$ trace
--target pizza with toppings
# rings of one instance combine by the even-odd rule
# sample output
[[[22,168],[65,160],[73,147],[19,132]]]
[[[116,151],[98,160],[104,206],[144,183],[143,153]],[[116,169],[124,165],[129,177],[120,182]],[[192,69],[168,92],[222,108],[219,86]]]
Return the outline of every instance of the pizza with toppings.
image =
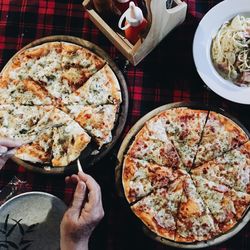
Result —
[[[250,205],[250,159],[250,143],[248,135],[241,127],[229,118],[213,111],[188,108],[183,106],[163,111],[146,121],[131,140],[124,154],[122,166],[122,181],[125,197],[137,217],[153,232],[162,237],[176,242],[187,243],[208,241],[228,232],[242,220]]]
[[[4,68],[0,76],[0,136],[15,139],[27,140],[27,144],[19,148],[15,156],[26,161],[60,167],[69,165],[73,161],[78,158],[93,138],[98,150],[112,141],[112,132],[116,122],[122,98],[119,81],[111,68],[103,58],[84,47],[69,42],[49,42],[23,50],[11,59]]]
[[[244,192],[250,194],[250,141],[237,148],[228,152],[221,156],[216,158],[213,160],[206,163],[199,167],[192,170],[191,173],[196,176],[201,176],[206,179],[214,182],[220,184],[222,184],[237,191]]]
[[[150,163],[144,160],[135,159],[127,155],[124,160],[123,175],[123,183],[125,195],[130,203],[135,201],[142,197],[146,196],[148,194],[156,188],[161,187],[167,186],[170,181],[173,181],[180,175],[178,171],[175,171],[171,168],[162,166],[155,164]]]
[[[215,183],[209,180],[204,179],[202,176],[194,176],[192,177],[197,188],[197,190],[211,212],[219,228],[223,233],[227,231],[233,227],[237,222],[237,220],[241,219],[242,215],[246,210],[250,203],[250,195],[245,193],[239,192],[229,188],[224,185]]]
[[[132,211],[141,219],[144,224],[154,232],[159,235],[166,238],[173,240],[175,239],[177,226],[176,221],[176,217],[178,213],[178,209],[180,201],[182,196],[183,190],[183,174],[180,177],[171,183],[168,187],[155,189],[152,193],[140,200],[131,207]]]
[[[197,152],[196,157],[194,164],[195,168],[203,163],[213,159],[221,155],[226,152],[239,146],[246,142],[249,138],[240,126],[230,119],[218,113],[211,111],[204,129],[202,138]]]

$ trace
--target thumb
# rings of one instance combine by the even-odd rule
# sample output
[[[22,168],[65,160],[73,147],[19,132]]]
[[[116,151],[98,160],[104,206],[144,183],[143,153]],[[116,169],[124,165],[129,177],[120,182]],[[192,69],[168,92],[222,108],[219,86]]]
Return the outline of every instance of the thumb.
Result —
[[[8,156],[4,157],[0,157],[0,171],[2,169],[6,162],[9,158]]]
[[[83,202],[85,198],[86,190],[86,186],[84,182],[83,181],[79,181],[76,187],[76,190],[75,190],[72,204],[71,209],[72,213],[74,211],[76,213],[80,215]]]

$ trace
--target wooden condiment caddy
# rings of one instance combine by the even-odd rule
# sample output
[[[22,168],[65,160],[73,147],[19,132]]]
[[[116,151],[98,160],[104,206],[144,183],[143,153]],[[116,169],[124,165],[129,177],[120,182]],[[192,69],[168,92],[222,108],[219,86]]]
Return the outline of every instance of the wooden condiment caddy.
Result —
[[[148,18],[149,26],[146,36],[141,39],[134,45],[131,44],[118,29],[116,30],[112,29],[94,9],[93,7],[92,0],[84,0],[83,5],[88,13],[91,20],[105,35],[124,56],[134,65],[136,65],[152,51],[173,28],[182,23],[185,19],[187,8],[187,4],[180,0],[175,0],[172,9],[166,9],[166,0],[145,0],[146,5],[148,13],[147,20]]]

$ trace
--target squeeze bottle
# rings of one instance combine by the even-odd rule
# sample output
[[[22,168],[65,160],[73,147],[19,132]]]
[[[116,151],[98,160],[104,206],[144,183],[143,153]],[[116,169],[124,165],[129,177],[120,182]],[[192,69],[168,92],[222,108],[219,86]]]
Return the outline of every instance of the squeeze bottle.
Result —
[[[143,32],[147,27],[148,23],[146,19],[144,17],[142,11],[139,7],[135,6],[134,2],[129,2],[129,7],[123,14],[120,18],[119,22],[118,23],[119,28],[125,31],[125,37],[133,44],[134,44],[138,41],[140,37]],[[122,26],[124,19],[126,20],[125,22],[125,26]]]

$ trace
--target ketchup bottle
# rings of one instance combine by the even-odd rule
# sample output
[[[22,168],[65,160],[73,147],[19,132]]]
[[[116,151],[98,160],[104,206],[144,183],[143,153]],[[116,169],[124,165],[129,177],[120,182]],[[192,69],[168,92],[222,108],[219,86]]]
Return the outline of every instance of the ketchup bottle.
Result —
[[[146,19],[144,17],[142,11],[139,7],[135,6],[134,2],[130,2],[129,4],[129,8],[124,12],[120,19],[118,24],[119,28],[125,31],[125,37],[133,44],[134,44],[138,41],[140,37],[143,32],[147,27],[148,23]],[[125,24],[126,25],[122,27],[123,22],[125,18],[126,19]]]

